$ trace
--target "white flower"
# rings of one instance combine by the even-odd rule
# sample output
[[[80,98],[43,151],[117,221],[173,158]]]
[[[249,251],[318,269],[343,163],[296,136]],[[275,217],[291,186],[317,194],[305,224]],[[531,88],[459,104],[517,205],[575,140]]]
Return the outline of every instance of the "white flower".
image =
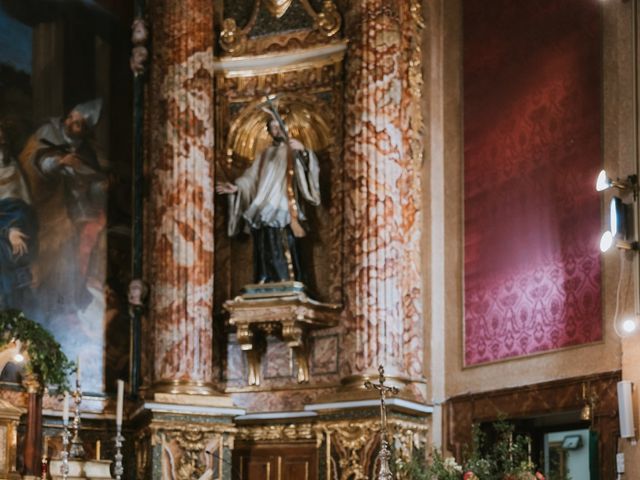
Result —
[[[444,459],[444,466],[446,470],[451,471],[462,472],[462,466],[458,465],[456,462],[454,457],[448,457]]]

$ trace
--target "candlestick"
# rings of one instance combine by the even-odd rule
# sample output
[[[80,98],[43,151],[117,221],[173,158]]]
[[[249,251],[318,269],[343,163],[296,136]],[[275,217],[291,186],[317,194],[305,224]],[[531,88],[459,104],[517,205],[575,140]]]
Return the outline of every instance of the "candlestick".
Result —
[[[48,476],[48,459],[46,455],[43,455],[41,459],[41,480],[47,480]]]
[[[79,378],[79,368],[76,373],[76,388],[72,395],[74,403],[74,417],[72,426],[73,436],[70,449],[70,457],[76,459],[85,459],[85,453],[82,441],[80,437],[81,416],[80,411],[80,404],[82,400],[82,393]]]
[[[115,456],[114,473],[117,480],[121,480],[121,478],[124,472],[122,461],[123,460],[123,456],[121,452],[121,448],[123,445],[124,438],[121,432],[121,425],[117,425],[117,433],[115,439],[116,452]]]
[[[124,380],[117,380],[117,401],[116,420],[116,424],[119,428],[122,424],[123,416],[123,407],[124,385]]]
[[[69,439],[71,434],[68,428],[68,423],[63,425],[62,440],[62,454],[61,452],[62,459],[62,463],[60,467],[60,471],[64,480],[67,480],[69,472]]]
[[[64,393],[63,408],[63,424],[68,427],[69,419],[69,394],[66,390]]]
[[[96,460],[100,460],[101,458],[101,442],[102,441],[98,440],[96,442]]]
[[[41,464],[41,480],[47,480],[48,472],[48,449],[49,437],[45,435],[44,442],[42,451]]]

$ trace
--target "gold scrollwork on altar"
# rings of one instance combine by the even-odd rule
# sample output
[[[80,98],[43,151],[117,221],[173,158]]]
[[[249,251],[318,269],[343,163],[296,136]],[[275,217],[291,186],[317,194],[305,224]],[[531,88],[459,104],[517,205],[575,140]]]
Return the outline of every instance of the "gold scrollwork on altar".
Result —
[[[223,50],[231,54],[238,53],[243,49],[246,42],[246,32],[238,28],[236,21],[232,18],[228,18],[223,21],[223,28],[220,37],[220,44]]]
[[[136,478],[143,479],[150,477],[151,462],[150,464],[151,448],[151,430],[147,427],[136,433],[134,440],[136,459]]]
[[[315,17],[315,28],[327,37],[332,37],[339,32],[342,24],[342,19],[335,5],[332,0],[324,0],[322,10]],[[303,2],[308,4],[308,1]]]
[[[152,432],[151,445],[160,447],[162,478],[167,479],[198,478],[210,471],[211,479],[222,479],[224,467],[224,448],[233,448],[233,436],[236,432],[236,428],[219,425],[215,426],[176,422],[160,422],[149,427]]]
[[[219,41],[220,46],[225,55],[237,56],[242,55],[259,55],[270,52],[286,50],[290,47],[297,48],[304,48],[321,43],[325,43],[337,37],[342,27],[342,18],[333,0],[323,0],[321,11],[316,11],[308,0],[255,0],[251,14],[245,25],[239,26],[234,18],[228,17],[223,20]],[[294,1],[299,1],[305,11],[313,21],[313,29],[293,29],[289,32],[256,35],[253,39],[251,33],[256,27],[262,2],[270,15],[278,19],[282,18],[292,5]]]
[[[308,440],[313,440],[317,437],[312,424],[306,423],[292,423],[290,424],[280,424],[252,426],[242,426],[238,428],[237,440],[244,441],[260,442],[265,441],[282,442]]]
[[[319,448],[324,443],[325,466],[326,470],[325,478],[335,478],[341,480],[369,480],[375,460],[375,452],[379,445],[379,435],[380,425],[379,418],[371,419],[332,421],[321,422],[314,427],[317,434],[317,444]],[[389,418],[387,427],[389,438],[395,445],[395,450],[400,451],[404,460],[410,460],[415,450],[426,451],[429,426],[422,421],[412,421],[395,418]]]

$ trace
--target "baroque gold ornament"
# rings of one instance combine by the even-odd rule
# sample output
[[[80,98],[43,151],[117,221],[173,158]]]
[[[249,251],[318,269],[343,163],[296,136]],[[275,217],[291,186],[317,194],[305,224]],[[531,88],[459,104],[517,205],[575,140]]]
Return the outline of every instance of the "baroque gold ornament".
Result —
[[[246,32],[238,28],[235,19],[231,18],[228,18],[223,20],[222,30],[220,37],[220,44],[223,50],[232,54],[241,53],[246,44]]]
[[[316,27],[321,33],[327,37],[331,37],[337,34],[340,30],[342,24],[342,20],[336,7],[332,0],[324,0],[322,10],[316,17]]]
[[[292,0],[265,0],[265,6],[271,15],[276,18],[279,18],[283,16],[292,4]]]

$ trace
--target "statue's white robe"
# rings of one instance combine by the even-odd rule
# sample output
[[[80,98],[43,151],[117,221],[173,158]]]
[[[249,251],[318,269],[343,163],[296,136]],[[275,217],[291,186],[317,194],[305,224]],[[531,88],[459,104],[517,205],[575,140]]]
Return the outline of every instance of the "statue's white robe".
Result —
[[[257,229],[265,226],[270,227],[283,228],[290,224],[291,218],[288,206],[286,172],[287,174],[287,147],[284,142],[269,147],[257,157],[249,168],[234,182],[238,189],[237,193],[229,196],[230,202],[228,233],[232,236],[240,232],[244,225],[244,230],[248,231],[249,227]],[[298,218],[302,223],[305,219],[304,210],[299,203],[301,199],[315,206],[320,205],[319,172],[318,160],[313,151],[308,150],[308,162],[300,152],[294,155],[295,193],[298,205]]]

